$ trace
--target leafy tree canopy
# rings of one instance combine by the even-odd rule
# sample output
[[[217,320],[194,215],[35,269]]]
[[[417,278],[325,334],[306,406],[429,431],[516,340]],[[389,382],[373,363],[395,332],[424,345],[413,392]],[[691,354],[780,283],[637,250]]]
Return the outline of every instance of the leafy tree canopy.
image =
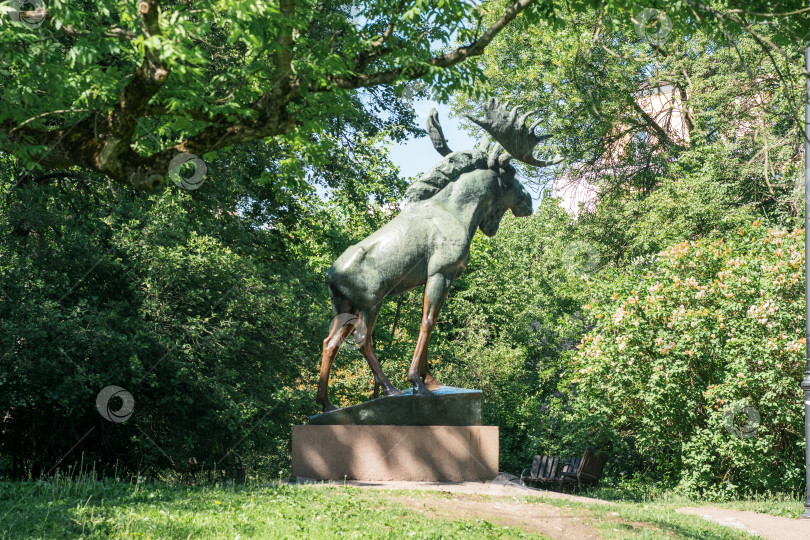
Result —
[[[316,166],[324,163],[328,156],[319,137],[327,120],[357,113],[357,89],[369,93],[363,105],[371,113],[382,111],[404,81],[421,79],[438,88],[441,96],[468,84],[480,74],[477,65],[463,60],[480,55],[498,33],[524,11],[528,22],[566,23],[566,14],[602,6],[600,2],[579,0],[562,7],[549,0],[473,2],[419,1],[301,1],[204,0],[199,2],[157,0],[72,2],[61,0],[33,0],[4,5],[0,39],[0,150],[16,155],[29,168],[63,169],[77,167],[93,170],[135,188],[150,188],[162,182],[173,159],[184,151],[205,158],[221,148],[269,137],[280,137],[281,153],[289,159],[305,159]],[[750,19],[770,20],[776,29],[768,39],[776,47],[807,35],[807,8],[799,1],[744,2],[744,8],[710,6],[689,0],[667,5],[675,26],[702,25],[723,33],[728,28],[750,29]],[[655,2],[621,0],[602,7],[610,25],[626,25],[630,14],[655,6]]]
[[[525,172],[530,181],[549,187],[554,181],[560,190],[588,189],[597,202],[580,214],[578,223],[601,248],[604,261],[618,262],[655,253],[683,238],[695,238],[720,226],[732,207],[750,206],[776,223],[790,224],[801,208],[803,132],[802,108],[804,91],[803,46],[798,39],[788,47],[779,47],[780,25],[764,21],[734,27],[677,28],[657,43],[630,25],[614,26],[603,9],[566,14],[567,22],[559,25],[514,23],[481,57],[487,85],[484,91],[512,101],[535,113],[552,136],[544,153],[558,153],[566,158],[565,166]],[[657,110],[643,99],[657,92],[671,92]],[[458,99],[458,107],[467,113],[477,105],[475,95]]]

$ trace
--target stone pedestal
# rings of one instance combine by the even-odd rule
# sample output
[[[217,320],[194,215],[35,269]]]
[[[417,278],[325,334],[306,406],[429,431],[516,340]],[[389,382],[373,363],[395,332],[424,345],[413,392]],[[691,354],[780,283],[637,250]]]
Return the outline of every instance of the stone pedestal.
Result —
[[[344,425],[293,425],[292,442],[292,476],[325,480],[356,480],[375,481],[388,480],[433,482],[438,481],[458,482],[491,480],[498,474],[499,456],[499,431],[497,426],[446,426]]]
[[[403,395],[379,398],[357,405],[309,417],[310,425],[292,427],[292,476],[324,480],[357,480],[376,481],[387,480],[432,482],[439,481],[488,481],[498,475],[499,455],[499,431],[497,426],[482,426],[482,391],[442,386],[427,396],[413,395],[410,390]]]

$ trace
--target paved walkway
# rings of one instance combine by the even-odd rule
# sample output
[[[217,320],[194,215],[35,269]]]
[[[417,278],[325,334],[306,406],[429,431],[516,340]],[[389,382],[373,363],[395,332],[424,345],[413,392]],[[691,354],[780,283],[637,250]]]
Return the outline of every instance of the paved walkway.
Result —
[[[704,507],[689,507],[677,509],[677,512],[698,515],[704,519],[739,529],[770,540],[805,540],[810,539],[810,520],[793,519],[748,511],[734,510],[703,506]]]

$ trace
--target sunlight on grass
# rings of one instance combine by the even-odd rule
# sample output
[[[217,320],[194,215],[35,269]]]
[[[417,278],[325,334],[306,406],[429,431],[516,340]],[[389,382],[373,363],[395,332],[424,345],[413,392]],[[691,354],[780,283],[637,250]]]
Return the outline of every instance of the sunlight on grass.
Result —
[[[353,488],[324,489],[314,486],[291,486],[277,483],[257,485],[183,486],[164,484],[118,482],[114,480],[94,481],[59,480],[54,482],[3,482],[0,498],[0,535],[4,538],[125,538],[149,539],[166,538],[434,538],[544,538],[512,528],[498,526],[483,520],[449,520],[430,518],[400,505],[379,500],[376,493]]]
[[[804,512],[804,498],[797,494],[775,493],[752,494],[743,499],[715,500],[708,498],[699,498],[675,491],[656,488],[652,483],[628,488],[603,486],[590,489],[584,494],[589,497],[611,501],[627,503],[639,503],[645,505],[654,505],[661,508],[675,508],[710,505],[715,507],[763,513],[782,517],[797,518]]]
[[[548,515],[548,504],[562,510],[564,516],[575,517],[603,538],[688,538],[712,540],[750,538],[746,533],[676,512],[676,508],[707,504],[670,491],[658,491],[651,484],[634,490],[600,487],[583,492],[585,496],[610,501],[605,504],[545,496],[500,497],[400,490],[374,490],[332,485],[291,485],[280,482],[261,482],[190,485],[160,482],[97,480],[90,474],[74,478],[58,477],[50,481],[0,482],[0,538],[166,539],[171,538],[491,538],[545,538],[526,530],[539,530],[528,525],[499,521],[497,505],[504,502],[525,505],[525,516]],[[774,515],[797,517],[803,506],[795,497],[781,495],[718,503],[713,506],[770,513]],[[460,519],[453,517],[459,506],[457,496],[491,504],[492,514],[476,519],[459,513]],[[433,508],[449,509],[450,513],[429,514],[425,504],[419,509],[403,501],[405,496],[423,501],[433,500]]]
[[[675,512],[675,507],[640,503],[624,503],[612,502],[605,504],[598,504],[574,501],[567,499],[539,495],[533,496],[508,497],[510,501],[525,503],[527,507],[527,514],[532,512],[531,505],[546,504],[569,510],[574,514],[581,517],[594,526],[602,537],[609,539],[639,538],[644,539],[661,539],[684,538],[706,540],[748,539],[752,536],[738,530],[699,519],[692,516]],[[425,497],[429,496],[449,498],[452,494],[430,493],[421,493]],[[481,499],[496,501],[502,498],[482,496]]]

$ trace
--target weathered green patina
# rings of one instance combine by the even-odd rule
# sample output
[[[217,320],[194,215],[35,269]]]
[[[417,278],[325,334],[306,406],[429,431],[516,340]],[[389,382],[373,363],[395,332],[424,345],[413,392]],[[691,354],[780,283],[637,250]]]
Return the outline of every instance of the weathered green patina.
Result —
[[[432,391],[432,395],[413,395],[411,388],[397,396],[376,398],[360,404],[315,415],[310,417],[310,424],[317,425],[427,425],[470,426],[483,424],[482,406],[482,391],[442,386]]]
[[[328,379],[333,361],[341,345],[350,333],[354,332],[355,340],[371,368],[377,385],[382,387],[384,396],[402,395],[383,374],[372,347],[371,333],[383,301],[387,297],[424,285],[423,316],[416,347],[407,378],[413,385],[414,395],[427,395],[442,385],[429,373],[427,359],[428,343],[438,315],[452,283],[466,267],[470,256],[470,244],[477,228],[490,237],[495,235],[505,211],[511,210],[515,216],[529,216],[532,212],[532,200],[525,188],[515,177],[515,169],[509,162],[513,157],[526,163],[540,167],[559,163],[559,158],[548,161],[537,160],[532,153],[536,145],[547,137],[534,135],[536,124],[525,126],[530,114],[520,115],[493,98],[484,106],[484,119],[473,119],[496,140],[469,151],[451,152],[444,139],[436,111],[432,110],[427,127],[434,145],[444,159],[410,187],[406,193],[407,202],[401,212],[388,223],[357,244],[347,249],[325,273],[335,315],[329,335],[324,341],[317,400],[326,412],[335,408],[328,399]]]

